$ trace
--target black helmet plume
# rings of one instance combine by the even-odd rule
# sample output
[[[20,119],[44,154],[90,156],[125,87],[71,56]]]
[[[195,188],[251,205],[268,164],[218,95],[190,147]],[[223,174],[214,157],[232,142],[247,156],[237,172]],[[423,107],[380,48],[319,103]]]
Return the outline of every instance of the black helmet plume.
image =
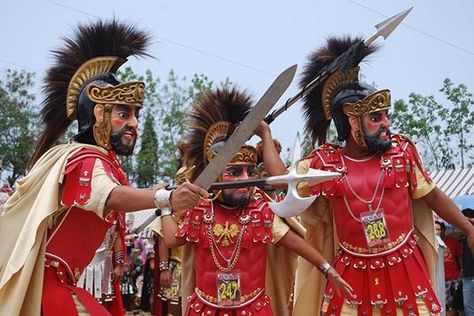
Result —
[[[206,137],[212,125],[218,122],[229,122],[231,126],[228,131],[228,135],[222,135],[221,139],[217,139],[213,146],[222,146],[238,124],[243,120],[253,104],[251,96],[245,91],[240,91],[234,87],[232,88],[219,88],[205,92],[195,101],[191,110],[188,114],[186,121],[186,125],[188,129],[188,133],[185,138],[186,144],[184,155],[184,160],[195,166],[192,174],[197,177],[202,171],[207,163],[204,153],[204,145]]]
[[[299,84],[301,89],[305,87],[310,83],[318,76],[337,58],[346,52],[351,50],[350,54],[340,63],[342,64],[341,71],[347,71],[355,67],[367,56],[376,51],[378,47],[373,45],[366,47],[363,43],[362,38],[358,37],[342,36],[344,37],[329,37],[324,45],[310,54],[301,79]],[[306,122],[305,129],[311,136],[313,144],[322,144],[326,142],[327,132],[331,121],[326,118],[322,104],[322,92],[325,81],[323,81],[309,93],[304,98],[303,110]],[[332,116],[335,122],[339,138],[349,131],[348,127],[347,117],[342,113],[342,109],[332,109],[331,106]]]

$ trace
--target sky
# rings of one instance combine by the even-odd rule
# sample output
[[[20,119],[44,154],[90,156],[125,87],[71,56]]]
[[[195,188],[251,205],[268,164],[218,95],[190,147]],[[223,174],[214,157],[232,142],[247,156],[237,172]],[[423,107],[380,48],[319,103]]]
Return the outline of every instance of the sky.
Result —
[[[374,25],[399,12],[413,6],[413,10],[386,41],[379,39],[382,48],[361,70],[366,81],[391,90],[393,99],[407,99],[411,92],[435,96],[439,102],[446,102],[438,91],[442,86],[443,80],[448,77],[456,84],[464,83],[472,93],[474,89],[474,41],[472,36],[474,29],[474,1],[468,0],[439,1],[347,0],[320,1],[300,0],[284,1],[280,0],[200,1],[175,0],[109,1],[21,0],[9,1],[3,0],[0,4],[0,72],[7,68],[22,69],[36,73],[36,80],[39,84],[52,60],[50,51],[59,45],[61,36],[69,36],[78,23],[113,17],[133,23],[151,32],[154,40],[150,52],[156,59],[132,59],[129,64],[138,74],[150,69],[157,76],[165,78],[172,68],[178,76],[190,78],[196,73],[205,75],[216,83],[228,78],[239,87],[247,89],[258,99],[281,71],[294,64],[299,65],[295,80],[275,108],[298,92],[297,84],[308,54],[323,43],[328,36],[352,34],[367,37],[375,32]],[[301,113],[301,103],[297,103],[271,125],[274,137],[280,140],[284,147],[290,147],[297,132],[302,130],[304,124]]]

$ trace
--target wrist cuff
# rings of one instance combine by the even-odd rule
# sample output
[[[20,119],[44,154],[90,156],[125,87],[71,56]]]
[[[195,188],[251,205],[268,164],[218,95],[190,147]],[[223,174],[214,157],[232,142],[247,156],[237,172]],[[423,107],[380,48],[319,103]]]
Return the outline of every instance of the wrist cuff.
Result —
[[[171,206],[170,202],[170,198],[172,191],[173,190],[170,190],[160,189],[156,191],[154,197],[154,202],[156,207],[161,209],[170,208]]]
[[[173,212],[172,211],[170,208],[165,208],[161,209],[161,212],[160,217],[172,215]]]
[[[324,262],[318,266],[318,269],[323,273],[326,278],[327,276],[328,271],[333,267],[327,262]]]

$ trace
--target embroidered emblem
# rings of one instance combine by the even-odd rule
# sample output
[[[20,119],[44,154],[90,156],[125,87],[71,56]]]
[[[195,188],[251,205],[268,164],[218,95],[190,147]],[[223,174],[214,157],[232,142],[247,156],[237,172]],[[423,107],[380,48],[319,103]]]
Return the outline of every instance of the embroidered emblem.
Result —
[[[227,247],[234,243],[234,242],[233,238],[237,236],[239,232],[239,228],[236,224],[232,224],[229,228],[229,223],[226,221],[223,227],[221,224],[216,224],[213,229],[213,233],[216,238],[217,236],[217,238],[216,242],[220,242],[221,246],[226,247]]]

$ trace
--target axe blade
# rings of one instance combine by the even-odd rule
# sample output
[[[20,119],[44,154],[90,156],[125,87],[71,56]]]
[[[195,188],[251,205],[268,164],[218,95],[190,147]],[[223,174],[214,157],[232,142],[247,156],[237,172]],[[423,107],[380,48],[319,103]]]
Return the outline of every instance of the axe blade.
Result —
[[[304,198],[300,197],[296,190],[294,186],[287,194],[283,200],[279,202],[269,202],[269,206],[274,213],[281,217],[286,218],[295,216],[301,214],[305,210],[313,203],[317,196],[312,196]],[[296,192],[291,192],[293,190]]]

